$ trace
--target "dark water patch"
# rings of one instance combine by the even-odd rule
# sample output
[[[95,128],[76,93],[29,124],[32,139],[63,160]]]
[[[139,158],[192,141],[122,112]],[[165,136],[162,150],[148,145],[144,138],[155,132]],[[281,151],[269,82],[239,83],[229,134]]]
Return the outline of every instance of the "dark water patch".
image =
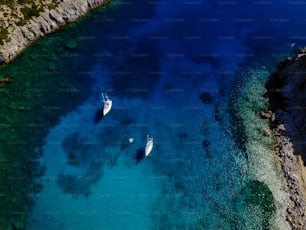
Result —
[[[149,74],[153,72],[157,73],[161,72],[160,71],[159,61],[160,57],[156,52],[155,46],[149,46],[148,43],[141,43],[137,44],[136,51],[131,51],[130,55],[126,56],[124,62],[112,71],[112,75],[111,79],[112,83],[112,86],[117,93],[117,96],[121,96],[131,98],[148,98],[154,89],[157,82],[158,82],[159,76],[158,74]]]
[[[91,24],[101,25],[101,34],[123,34],[125,35],[130,34],[131,28],[136,28],[141,27],[153,18],[155,14],[155,8],[152,6],[151,2],[139,0],[135,0],[132,2],[123,1],[119,0],[116,0],[102,8],[99,8],[90,12],[90,18],[86,20],[91,21]],[[125,22],[123,26],[122,22]]]
[[[98,182],[102,175],[102,170],[97,171],[93,174],[89,168],[88,171],[82,175],[60,174],[58,175],[57,180],[57,185],[62,189],[63,193],[71,195],[74,197],[78,197],[82,195],[87,198],[91,192],[91,187]],[[101,168],[101,166],[98,167]]]
[[[272,74],[271,75],[265,85],[265,87],[267,90],[266,97],[270,98],[269,99],[269,104],[271,111],[275,112],[278,109],[287,109],[288,107],[288,103],[283,95],[281,88],[282,87],[286,84],[285,83],[278,74],[280,74],[276,72]]]
[[[174,185],[175,189],[178,190],[184,190],[185,189],[185,185],[183,183],[179,182],[175,182]]]
[[[211,143],[208,139],[204,139],[202,142],[202,145],[203,149],[207,150],[208,148],[211,144]]]
[[[73,175],[68,175],[60,174],[57,179],[57,184],[61,189],[62,187],[63,192],[67,194],[72,194],[76,196],[87,193],[89,191],[89,187],[81,184],[80,179],[76,178],[78,177]]]
[[[179,140],[186,140],[188,137],[188,133],[187,132],[183,132],[179,131],[177,135],[178,135]]]
[[[103,112],[103,108],[99,109],[96,111],[96,113],[94,119],[94,123],[96,124],[100,122],[104,116]]]
[[[121,148],[121,150],[123,150],[127,149],[130,144],[130,142],[128,141],[124,141],[126,142],[122,142],[120,146]]]
[[[103,165],[113,166],[115,165],[121,151],[125,149],[129,144],[129,142],[120,141],[120,134],[121,129],[119,130],[112,127],[111,128],[107,127],[102,132],[97,135],[98,141],[89,141],[87,137],[77,133],[72,133],[65,137],[62,144],[64,150],[67,156],[68,164],[71,166],[76,167],[78,171],[73,174],[71,173],[59,173],[57,180],[57,184],[65,194],[71,195],[75,197],[82,195],[86,197],[90,193],[91,189],[99,180],[103,174]],[[119,136],[119,141],[113,141],[118,139]]]
[[[135,36],[133,31],[139,29],[151,19],[155,13],[155,8],[151,6],[147,1],[141,1],[137,0],[127,4],[114,0],[115,10],[104,11],[103,8],[90,13],[90,17],[86,23],[88,25],[87,34],[91,34],[89,47],[94,50],[94,62],[98,61],[102,66],[106,66],[111,69],[111,78],[112,90],[116,91],[116,96],[121,97],[132,97],[145,98],[149,97],[159,76],[154,76],[149,84],[144,79],[148,74],[149,70],[154,71],[158,71],[158,56],[155,51],[158,50],[153,47],[153,43],[144,42],[146,39],[140,36]],[[77,46],[85,50],[88,45]],[[96,39],[98,37],[104,39]]]
[[[220,87],[218,92],[220,96],[224,97],[227,96],[229,92],[228,93],[228,89],[224,87]]]
[[[214,68],[219,68],[221,64],[218,55],[215,55],[211,53],[201,53],[198,57],[192,58],[191,59],[194,63],[199,64],[209,64]]]
[[[136,163],[140,163],[140,161],[142,161],[145,157],[145,150],[142,148],[138,148],[134,157],[134,159]]]
[[[210,92],[203,92],[199,95],[199,99],[205,104],[212,104],[214,99],[212,95],[211,96]]]
[[[273,27],[269,27],[263,28],[257,30],[250,34],[246,37],[244,42],[248,48],[248,54],[249,54],[246,58],[250,64],[255,65],[258,67],[264,66],[270,70],[274,68],[277,63],[288,57],[293,50],[289,45],[290,41],[287,36],[283,36],[283,30],[279,28]],[[263,61],[267,60],[269,64]]]
[[[206,121],[203,121],[200,126],[200,131],[203,136],[205,136],[209,135],[210,131],[210,126],[211,128],[210,122]]]
[[[207,159],[212,159],[212,155],[210,149],[209,149],[211,145],[211,141],[207,139],[204,139],[201,143],[202,147],[205,152]]]
[[[181,88],[183,87],[179,87],[172,82],[169,82],[167,83],[163,86],[162,92],[163,90],[163,94],[164,93],[179,92],[181,91],[182,92],[185,90]]]
[[[136,123],[134,122],[136,121],[129,116],[124,114],[120,114],[122,115],[118,118],[120,124],[124,126],[126,126]]]
[[[214,115],[215,119],[217,122],[221,122],[222,120],[222,113],[220,107],[220,106],[218,103],[214,108]]]
[[[89,146],[86,142],[85,138],[80,136],[79,133],[75,132],[65,137],[65,138],[62,142],[62,147],[66,154],[68,164],[75,167],[79,167],[87,163],[89,159],[87,155],[89,150]]]

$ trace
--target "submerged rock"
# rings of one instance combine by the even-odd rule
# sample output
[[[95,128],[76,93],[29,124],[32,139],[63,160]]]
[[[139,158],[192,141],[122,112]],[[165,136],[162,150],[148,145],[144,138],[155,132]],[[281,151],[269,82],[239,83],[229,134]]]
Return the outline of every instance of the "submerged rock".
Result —
[[[62,145],[63,149],[66,154],[67,158],[67,163],[72,166],[77,167],[79,167],[83,165],[89,163],[87,162],[91,160],[87,153],[89,147],[86,143],[86,139],[82,137],[81,137],[79,133],[76,132],[66,136],[64,140],[62,141]]]
[[[208,139],[204,139],[202,142],[202,147],[206,154],[206,156],[208,159],[212,159],[212,155],[209,149],[209,148],[211,144],[211,143]]]
[[[212,104],[213,102],[213,98],[209,92],[202,92],[199,96],[199,98],[203,103],[208,104]]]
[[[205,150],[209,148],[208,147],[212,144],[211,143],[209,140],[205,139],[202,141],[202,146]]]
[[[263,119],[269,119],[267,120],[271,119],[272,115],[272,112],[271,111],[267,112],[264,112],[262,111],[258,113],[259,117]]]
[[[188,133],[186,132],[180,132],[182,131],[178,132],[178,138],[181,140],[187,139],[188,137]]]
[[[262,182],[255,180],[250,180],[246,185],[241,191],[241,195],[242,195],[245,201],[250,207],[255,206],[259,207],[263,215],[261,226],[265,229],[270,229],[270,222],[269,224],[270,219],[274,214],[276,210],[276,208],[272,192],[269,189],[267,185]]]
[[[73,50],[77,48],[77,42],[73,40],[69,40],[65,45],[65,48],[68,50]]]

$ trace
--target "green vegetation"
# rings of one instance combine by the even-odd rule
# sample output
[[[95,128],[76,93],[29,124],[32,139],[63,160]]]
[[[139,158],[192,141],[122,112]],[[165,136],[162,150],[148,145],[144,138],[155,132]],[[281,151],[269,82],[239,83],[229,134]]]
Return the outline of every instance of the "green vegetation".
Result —
[[[28,22],[30,18],[35,16],[39,16],[40,12],[44,11],[46,9],[50,9],[48,10],[55,9],[58,5],[60,1],[61,0],[54,0],[46,2],[46,0],[34,1],[36,0],[0,0],[0,7],[6,6],[6,8],[0,8],[0,10],[4,9],[7,10],[7,6],[10,10],[11,11],[3,13],[1,17],[1,13],[0,15],[0,21],[2,21],[7,22],[7,26],[10,23],[14,23],[18,26],[20,26],[24,25]]]
[[[39,7],[33,3],[30,8],[26,6],[23,8],[21,8],[21,11],[23,15],[23,19],[20,19],[17,23],[16,21],[16,25],[21,26],[26,24],[28,20],[34,16],[36,17],[40,15],[38,14],[43,11],[43,8],[41,7]]]
[[[7,5],[11,6],[12,5],[16,2],[18,4],[22,4],[20,5],[27,4],[32,4],[36,2],[35,0],[15,0],[17,1],[11,0],[0,0],[0,4],[3,5]]]
[[[17,3],[20,4],[34,3],[36,2],[32,0],[17,0]]]
[[[0,27],[0,45],[2,45],[6,42],[9,42],[10,40],[8,30],[6,28]]]
[[[32,7],[25,7],[21,9],[21,11],[23,14],[24,20],[29,20],[31,17],[36,16],[36,17],[40,15],[39,14],[43,9],[39,7],[37,7],[34,3],[30,6]]]
[[[49,4],[48,7],[49,10],[55,9],[57,7],[58,3],[54,2],[53,2]]]
[[[10,6],[14,3],[13,2],[12,0],[0,0],[0,4],[2,5],[6,5]]]
[[[18,15],[16,13],[12,12],[11,12],[10,16],[13,18],[18,18]]]

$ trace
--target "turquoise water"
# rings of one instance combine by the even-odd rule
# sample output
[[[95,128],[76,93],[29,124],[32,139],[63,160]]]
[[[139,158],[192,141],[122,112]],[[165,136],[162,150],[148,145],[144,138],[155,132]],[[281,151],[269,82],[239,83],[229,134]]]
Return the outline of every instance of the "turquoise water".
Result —
[[[295,47],[305,44],[305,35],[300,29],[305,23],[297,16],[303,12],[302,8],[286,1],[280,1],[276,4],[270,2],[210,1],[131,1],[119,1],[109,9],[97,11],[74,26],[64,60],[56,60],[54,65],[64,65],[66,71],[73,67],[77,69],[79,78],[89,78],[87,85],[85,79],[79,87],[89,92],[87,98],[63,116],[57,124],[51,127],[42,147],[41,165],[46,167],[45,174],[40,178],[43,188],[35,196],[28,229],[76,229],[227,229],[284,229],[288,227],[282,218],[284,206],[281,201],[286,199],[278,187],[269,185],[278,181],[268,165],[265,169],[258,165],[265,177],[256,172],[255,157],[247,157],[245,146],[249,143],[236,133],[234,139],[233,126],[240,126],[232,122],[230,103],[237,87],[237,79],[250,77],[248,70],[254,66],[269,71],[276,62],[292,53]],[[107,92],[113,103],[111,112],[103,118],[99,113],[103,105],[100,91]],[[149,157],[142,157],[148,134],[154,138],[154,147]],[[133,137],[133,143],[128,142]]]

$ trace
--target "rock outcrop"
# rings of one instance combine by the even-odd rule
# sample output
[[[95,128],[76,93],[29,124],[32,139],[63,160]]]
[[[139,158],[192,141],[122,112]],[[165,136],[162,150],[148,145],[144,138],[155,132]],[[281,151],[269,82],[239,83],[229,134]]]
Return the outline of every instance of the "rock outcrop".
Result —
[[[67,23],[72,22],[81,17],[85,15],[89,10],[106,4],[112,1],[110,0],[62,0],[56,8],[51,10],[47,10],[43,12],[37,17],[32,17],[27,24],[23,26],[19,26],[13,25],[9,27],[9,33],[10,41],[6,43],[0,47],[0,65],[9,62],[15,58],[19,54],[29,45],[35,40],[49,33],[54,31],[63,25]]]
[[[270,124],[276,134],[278,145],[278,154],[287,183],[287,191],[289,192],[291,201],[287,209],[287,220],[293,229],[306,229],[306,170],[305,166],[306,158],[306,75],[306,49],[303,49],[296,57],[288,59],[280,64],[277,71],[272,75],[267,83],[268,96],[274,120],[270,119]]]

